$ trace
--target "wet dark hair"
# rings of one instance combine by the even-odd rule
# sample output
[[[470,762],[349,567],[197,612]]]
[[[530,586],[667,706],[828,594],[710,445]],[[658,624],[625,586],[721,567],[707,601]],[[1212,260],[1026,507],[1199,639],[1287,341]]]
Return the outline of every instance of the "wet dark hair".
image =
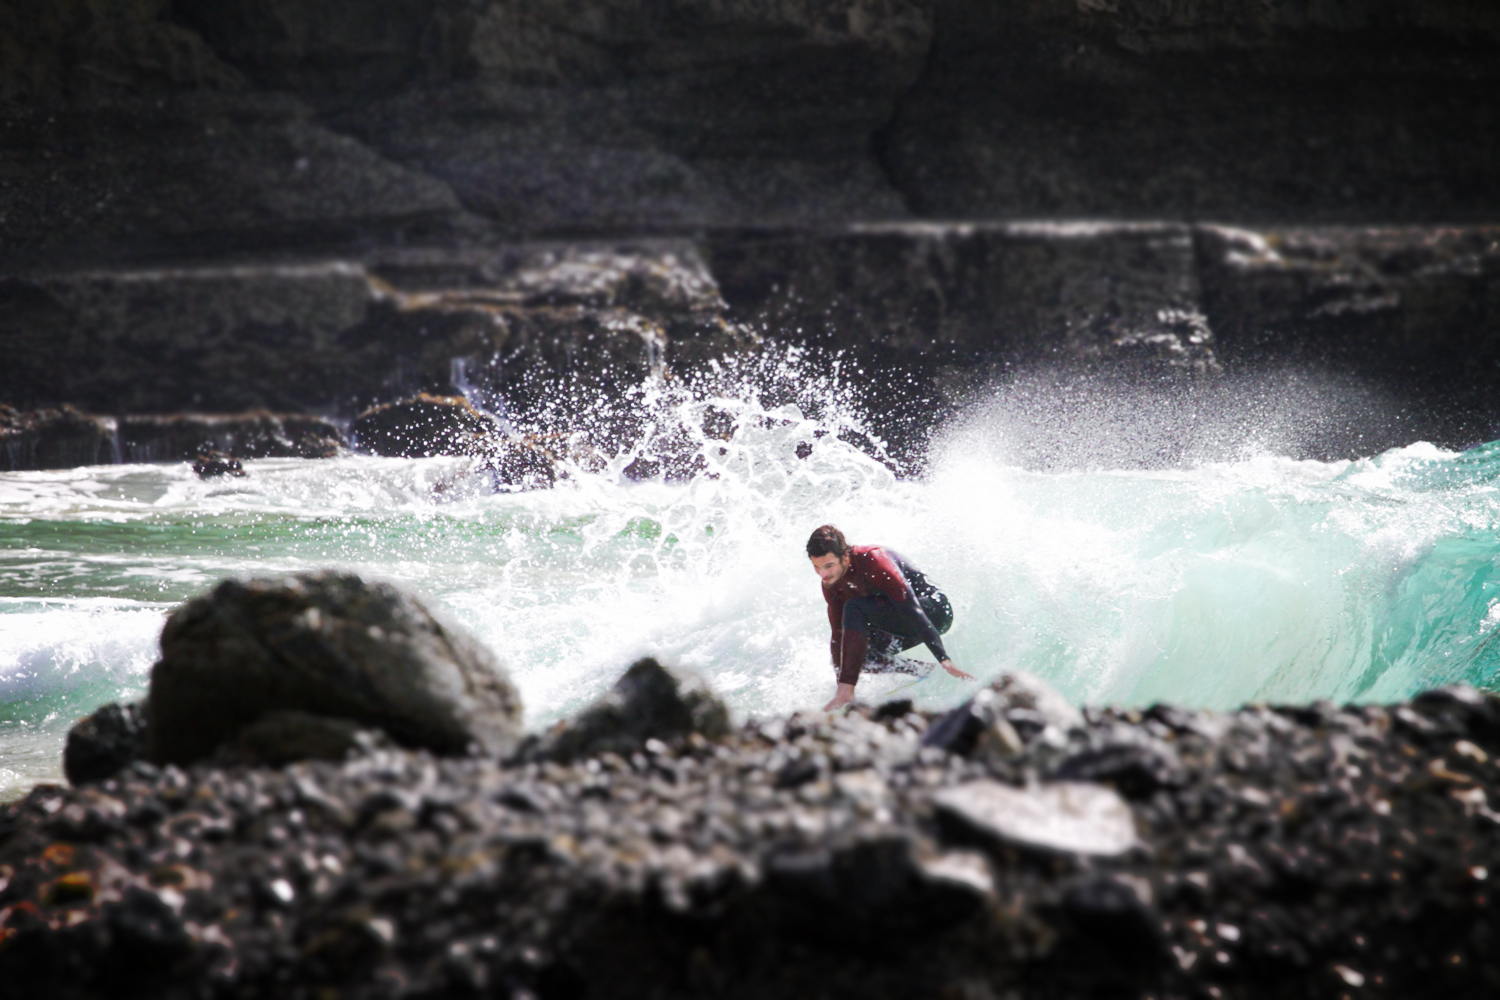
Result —
[[[841,531],[832,525],[823,525],[816,529],[809,538],[806,547],[807,554],[811,558],[832,554],[842,559],[850,547]]]

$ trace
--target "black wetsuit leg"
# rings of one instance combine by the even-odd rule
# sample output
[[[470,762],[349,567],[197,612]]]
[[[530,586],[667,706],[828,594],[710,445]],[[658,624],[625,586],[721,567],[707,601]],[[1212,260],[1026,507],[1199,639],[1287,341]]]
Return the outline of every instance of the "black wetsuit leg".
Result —
[[[948,633],[953,621],[953,612],[950,602],[940,591],[932,594],[919,596],[917,600],[928,619],[940,635]],[[919,637],[901,636],[901,650],[911,649],[924,641]]]
[[[891,659],[898,653],[928,641],[924,622],[909,608],[898,605],[880,594],[849,599],[844,605],[843,629],[862,633],[867,637],[868,651],[865,669],[871,672],[895,672],[910,673],[914,670],[901,661]],[[940,635],[951,627],[953,616],[951,605],[940,591],[916,597],[922,612]]]

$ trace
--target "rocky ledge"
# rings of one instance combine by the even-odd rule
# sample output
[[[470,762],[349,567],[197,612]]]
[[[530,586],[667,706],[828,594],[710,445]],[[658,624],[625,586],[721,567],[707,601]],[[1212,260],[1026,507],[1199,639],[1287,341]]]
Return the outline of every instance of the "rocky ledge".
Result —
[[[230,748],[188,764],[135,762],[73,790],[47,784],[0,812],[0,977],[28,994],[260,997],[1185,997],[1492,996],[1500,981],[1491,872],[1500,856],[1500,813],[1491,808],[1500,743],[1500,698],[1467,689],[1442,689],[1394,706],[1249,707],[1227,714],[1173,708],[1074,710],[1033,678],[1008,676],[949,713],[916,712],[908,702],[731,725],[714,694],[694,678],[643,660],[597,705],[539,735],[423,749],[413,732],[354,740],[346,756],[273,767],[249,763],[253,720]],[[350,665],[392,643],[396,657],[462,708],[464,663],[490,662],[409,599],[326,575],[276,587],[237,584],[174,615],[163,647],[180,683],[187,660],[243,658],[265,704],[233,706],[241,724],[270,705],[289,670],[311,678],[281,721],[343,711],[347,730],[387,723],[391,700],[374,699]],[[140,711],[107,709],[79,729],[75,742],[119,751],[74,758],[105,774],[139,750]],[[502,669],[492,663],[500,715],[516,717]],[[257,605],[267,645],[243,642]],[[158,667],[147,716],[158,714]]]
[[[987,221],[721,229],[690,238],[513,242],[484,248],[388,248],[290,265],[278,258],[0,274],[0,399],[26,411],[52,408],[58,446],[22,445],[0,414],[0,469],[107,460],[111,440],[126,461],[190,457],[203,440],[242,459],[251,440],[337,444],[336,426],[233,429],[222,418],[184,417],[181,429],[158,417],[114,417],[118,430],[59,415],[62,402],[95,414],[273,411],[326,414],[347,422],[394,400],[465,395],[527,434],[584,434],[613,452],[661,417],[641,412],[642,387],[664,384],[713,396],[753,391],[774,405],[789,401],[779,383],[830,372],[841,355],[842,402],[869,414],[868,424],[904,461],[919,466],[934,425],[1031,373],[1167,392],[1206,420],[1282,383],[1289,366],[1307,383],[1341,386],[1283,447],[1298,457],[1355,458],[1419,440],[1462,448],[1500,436],[1500,229],[1493,225],[1245,227],[1179,222]],[[445,447],[467,455],[483,417],[454,414],[457,424],[425,435],[353,432],[382,454],[414,454]],[[1213,432],[1178,417],[1167,446]]]
[[[297,414],[275,414],[262,410],[239,414],[198,414],[107,416],[84,413],[72,406],[24,411],[0,403],[0,472],[57,469],[99,464],[206,459],[212,456],[243,458],[329,458],[341,453],[346,444],[337,424],[323,417]]]

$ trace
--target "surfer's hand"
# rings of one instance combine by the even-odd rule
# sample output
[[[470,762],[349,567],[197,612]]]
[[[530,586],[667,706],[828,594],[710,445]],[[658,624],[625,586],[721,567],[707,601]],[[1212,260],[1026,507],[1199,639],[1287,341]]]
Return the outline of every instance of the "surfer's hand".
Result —
[[[824,711],[834,711],[846,705],[853,699],[855,686],[851,684],[839,683],[834,698],[824,707]]]
[[[945,659],[940,661],[940,665],[951,675],[962,680],[973,680],[972,675],[964,672],[955,667],[951,659]]]

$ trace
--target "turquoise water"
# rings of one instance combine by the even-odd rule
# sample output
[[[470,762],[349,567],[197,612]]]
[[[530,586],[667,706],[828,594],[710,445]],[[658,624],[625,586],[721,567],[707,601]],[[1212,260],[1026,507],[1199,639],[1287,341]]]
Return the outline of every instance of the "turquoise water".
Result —
[[[925,476],[907,481],[832,434],[802,406],[715,399],[738,423],[727,443],[697,436],[709,473],[685,484],[627,482],[628,449],[601,471],[576,469],[552,491],[493,495],[464,459],[270,460],[247,462],[248,478],[202,483],[185,464],[115,466],[0,475],[0,797],[57,777],[66,726],[98,704],[143,693],[162,621],[173,606],[230,575],[269,575],[334,565],[405,583],[434,599],[481,636],[509,665],[535,727],[595,698],[633,657],[647,653],[704,671],[741,716],[813,708],[832,695],[822,598],[801,546],[811,528],[832,520],[853,539],[892,545],[948,590],[957,614],[947,644],[958,664],[985,680],[1015,666],[1042,674],[1078,703],[1176,703],[1225,708],[1253,701],[1392,700],[1446,681],[1496,686],[1500,627],[1500,442],[1453,454],[1421,443],[1355,462],[1296,461],[1244,443],[1231,456],[1155,469],[1092,467],[1038,472],[1015,463],[1013,433],[978,410],[934,439]],[[909,690],[933,708],[956,701],[969,687],[941,674]],[[701,425],[703,401],[674,403],[665,417]],[[869,677],[861,691],[874,697],[899,680]]]

